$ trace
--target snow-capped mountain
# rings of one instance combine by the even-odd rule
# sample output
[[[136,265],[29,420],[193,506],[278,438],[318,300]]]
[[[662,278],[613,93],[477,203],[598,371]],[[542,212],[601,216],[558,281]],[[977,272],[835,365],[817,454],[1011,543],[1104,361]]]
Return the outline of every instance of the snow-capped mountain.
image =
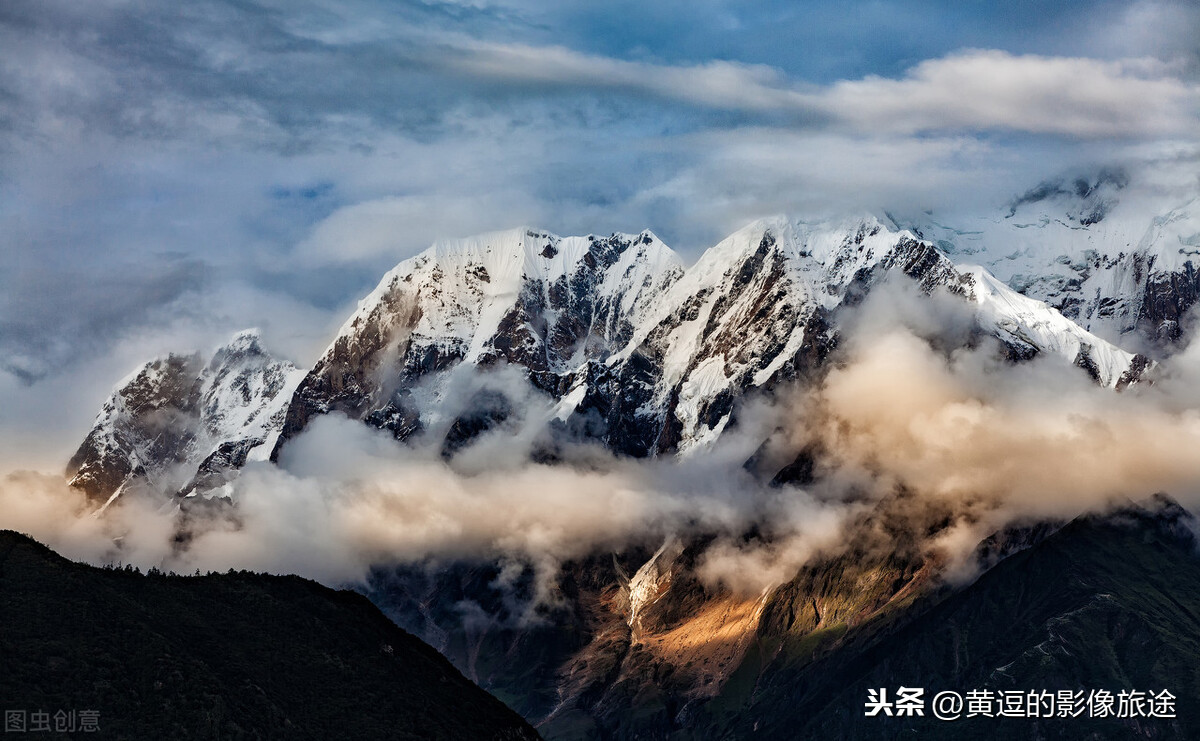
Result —
[[[290,363],[273,358],[262,348],[257,330],[241,332],[227,344],[217,349],[207,362],[199,355],[172,355],[150,361],[120,383],[104,405],[88,435],[67,466],[71,484],[106,506],[129,486],[142,485],[162,494],[189,494],[217,487],[249,459],[266,459],[282,427],[285,410],[304,373]]]
[[[389,431],[396,439],[430,439],[448,458],[489,430],[517,424],[534,400],[548,411],[535,421],[546,444],[533,454],[553,457],[561,440],[586,440],[633,457],[690,454],[715,442],[735,418],[738,405],[747,394],[818,375],[838,341],[839,314],[887,281],[907,281],[923,293],[945,292],[973,317],[977,333],[996,338],[1012,360],[1046,354],[1086,369],[1101,386],[1120,387],[1137,379],[1150,362],[1099,338],[1042,301],[1018,293],[981,266],[956,265],[946,251],[908,231],[890,229],[873,217],[808,223],[780,217],[754,222],[710,249],[690,269],[651,232],[563,238],[541,230],[519,229],[440,243],[394,267],[362,302],[307,374],[267,356],[254,334],[241,334],[206,363],[198,356],[172,356],[150,362],[114,391],[70,466],[72,482],[103,502],[134,480],[160,491],[185,495],[218,487],[249,458],[274,456],[316,416],[336,412]]]
[[[1018,295],[977,267],[959,268],[934,246],[907,232],[888,231],[877,219],[867,218],[813,224],[776,217],[749,225],[706,252],[664,296],[650,318],[625,348],[604,363],[604,368],[580,374],[568,398],[579,397],[574,414],[606,410],[611,447],[635,455],[688,451],[714,441],[730,420],[736,400],[747,392],[817,371],[836,340],[834,317],[842,308],[856,304],[870,289],[895,276],[910,279],[927,295],[940,288],[973,304],[980,329],[1002,341],[1016,358],[1049,352],[1092,369],[1099,383],[1112,387],[1135,379],[1144,362],[1094,336],[1043,304]]]
[[[253,333],[242,333],[206,361],[199,355],[172,355],[146,364],[116,389],[69,466],[73,484],[106,504],[134,485],[181,497],[220,490],[249,459],[277,458],[319,415],[342,414],[413,444],[430,444],[449,460],[490,432],[539,425],[538,461],[553,461],[562,442],[584,440],[629,457],[698,455],[733,428],[746,398],[793,384],[819,383],[853,323],[843,320],[872,295],[898,284],[907,299],[957,311],[970,327],[962,343],[994,342],[998,353],[1015,364],[1039,355],[1057,360],[1064,373],[1085,373],[1114,392],[1139,379],[1153,361],[1105,339],[1100,303],[1079,321],[1042,299],[1075,295],[1070,261],[1047,259],[1037,244],[1007,262],[961,235],[934,243],[929,225],[900,230],[870,217],[823,221],[770,218],[748,225],[704,253],[690,269],[651,232],[564,238],[536,229],[519,229],[438,243],[391,269],[346,322],[308,372],[269,357]],[[674,728],[718,729],[725,720],[704,715],[722,702],[751,702],[739,694],[838,649],[850,635],[850,661],[880,627],[922,613],[940,597],[940,560],[926,540],[949,533],[959,515],[946,500],[919,501],[902,487],[851,519],[836,549],[818,555],[781,584],[743,595],[700,578],[710,534],[673,535],[662,544],[631,542],[622,553],[595,552],[561,565],[558,601],[545,620],[513,621],[508,598],[529,584],[493,563],[424,564],[372,571],[372,595],[396,621],[440,647],[473,679],[518,701],[516,709],[551,733],[573,738],[577,728],[608,729],[591,737],[663,737]],[[1050,537],[1060,526],[1042,523],[998,545],[987,564]],[[801,479],[802,456],[788,467],[751,471],[775,483]],[[1108,218],[1099,198],[1090,210],[1073,210],[1082,229]],[[1039,277],[1026,282],[989,268],[1022,261]],[[768,542],[771,533],[752,531],[738,536]],[[1015,202],[1015,213],[1041,200]],[[1182,313],[1185,293],[1173,297]]]
[[[289,410],[282,440],[299,432],[313,415],[339,411],[391,432],[399,439],[444,422],[440,415],[450,371],[460,366],[485,368],[505,362],[525,369],[532,384],[551,396],[560,396],[568,374],[590,360],[603,361],[626,344],[655,308],[661,295],[684,274],[679,258],[651,233],[562,238],[543,231],[518,229],[438,244],[393,268],[359,306],[299,388]]]
[[[945,223],[930,213],[913,219],[895,218],[896,223],[937,244],[950,258],[979,263],[1011,288],[1047,304],[1090,331],[1118,344],[1169,352],[1187,335],[1186,318],[1200,295],[1200,275],[1196,274],[1200,249],[1200,195],[1181,191],[1159,196],[1132,190],[1128,175],[1118,170],[1108,170],[1086,177],[1049,180],[1016,197],[1001,211]]]
[[[753,223],[709,250],[686,272],[673,252],[651,234],[561,238],[541,231],[517,230],[439,244],[397,266],[363,302],[298,389],[279,443],[302,430],[313,415],[339,411],[405,439],[420,431],[468,430],[457,443],[504,422],[519,404],[500,393],[481,394],[468,422],[447,418],[447,409],[462,414],[462,405],[446,403],[455,373],[504,363],[523,369],[531,385],[554,400],[557,429],[636,457],[688,452],[714,442],[732,418],[737,400],[753,390],[818,371],[836,341],[834,316],[892,275],[907,277],[927,294],[942,288],[973,306],[980,330],[1001,340],[1018,359],[1046,352],[1087,368],[1102,385],[1113,387],[1135,380],[1146,361],[1101,340],[1041,302],[1020,295],[978,267],[959,268],[938,247],[868,218],[814,223],[778,218]]]

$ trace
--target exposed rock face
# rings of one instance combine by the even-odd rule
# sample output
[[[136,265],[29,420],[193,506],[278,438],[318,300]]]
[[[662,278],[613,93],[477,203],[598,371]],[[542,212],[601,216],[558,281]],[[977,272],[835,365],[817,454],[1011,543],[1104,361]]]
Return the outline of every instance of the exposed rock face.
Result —
[[[861,724],[865,688],[918,683],[928,688],[1055,689],[1119,685],[1127,675],[1140,685],[1192,688],[1197,680],[1187,670],[1197,649],[1179,638],[1194,631],[1196,600],[1174,587],[1200,581],[1194,517],[1169,500],[1157,498],[1104,515],[1007,527],[981,542],[974,555],[983,575],[973,584],[949,585],[939,578],[944,564],[927,543],[955,524],[955,514],[947,503],[920,500],[901,492],[864,512],[847,530],[845,542],[813,557],[789,580],[760,594],[736,594],[701,582],[696,567],[707,541],[668,541],[658,551],[599,555],[564,565],[555,604],[532,621],[515,620],[493,567],[457,566],[437,572],[377,573],[371,596],[392,618],[440,648],[474,681],[506,698],[549,739],[642,739],[827,737],[816,729],[835,727],[829,738],[894,737],[897,726]],[[1190,738],[1189,731],[1171,723],[1155,723],[1163,738]],[[957,727],[930,727],[937,737],[957,738]],[[1074,738],[1067,730],[1052,725],[1047,737]],[[970,727],[983,739],[994,727]]]
[[[521,697],[518,708],[548,738],[711,738],[710,704],[746,689],[777,657],[773,652],[785,641],[804,642],[808,661],[825,652],[851,630],[869,632],[877,620],[899,613],[935,588],[938,563],[925,554],[912,533],[941,531],[951,523],[946,508],[918,508],[902,497],[883,502],[851,528],[845,546],[817,558],[786,583],[759,593],[741,594],[703,583],[696,568],[711,538],[670,539],[656,551],[600,555],[563,565],[554,606],[542,609],[534,622],[516,620],[509,601],[525,597],[519,580],[511,593],[498,588],[494,567],[460,565],[431,574],[404,569],[376,572],[370,595],[394,620],[444,651],[470,678],[502,696]]]
[[[204,365],[198,355],[172,357],[150,361],[118,388],[106,402],[91,431],[68,464],[67,472],[72,486],[82,489],[93,499],[103,503],[134,477],[146,477],[186,462],[196,437],[195,418],[199,400],[198,377]]]
[[[163,495],[187,494],[219,487],[251,457],[265,458],[282,426],[284,410],[303,373],[289,363],[272,358],[262,348],[256,332],[242,332],[205,362],[199,355],[173,356],[152,360],[119,385],[106,402],[91,431],[69,463],[67,471],[71,485],[85,491],[96,503],[107,504],[129,485],[144,485]]]
[[[390,431],[401,440],[417,431],[453,425],[438,412],[452,372],[461,365],[476,369],[511,363],[526,370],[531,384],[553,397],[560,396],[566,375],[593,359],[602,362],[617,348],[623,347],[659,297],[683,272],[677,257],[651,233],[561,238],[544,232],[522,229],[438,245],[396,267],[363,302],[298,389],[289,410],[280,444],[303,429],[313,415],[337,411]]]
[[[953,723],[929,718],[877,720],[862,713],[867,688],[894,687],[916,677],[925,688],[947,689],[1076,691],[1109,686],[1116,688],[1167,687],[1178,702],[1176,718],[1081,718],[1067,726],[1045,716],[1021,718],[1021,735],[1050,739],[1109,737],[1184,739],[1196,736],[1196,678],[1189,672],[1196,645],[1186,638],[1195,634],[1196,588],[1200,581],[1194,518],[1173,503],[1161,499],[1124,507],[1105,515],[1084,515],[1064,525],[1029,528],[1015,538],[1029,543],[996,562],[969,587],[936,590],[917,597],[909,606],[847,630],[844,635],[815,650],[803,634],[787,636],[779,644],[773,661],[756,670],[753,692],[731,690],[723,699],[726,707],[743,703],[738,714],[711,712],[702,720],[722,728],[727,737],[796,738],[893,738],[906,734],[939,739],[988,739],[996,735],[995,718],[965,717]]]
[[[673,253],[651,234],[560,238],[540,231],[516,230],[439,245],[397,266],[364,301],[296,391],[278,446],[302,430],[313,416],[337,411],[406,439],[420,432],[435,434],[447,456],[517,412],[519,400],[494,389],[483,395],[454,381],[502,365],[517,369],[553,409],[553,433],[601,443],[620,454],[640,457],[690,452],[714,442],[735,417],[736,406],[750,392],[819,373],[837,341],[834,318],[884,281],[905,278],[927,294],[942,289],[973,304],[980,331],[1001,340],[1017,359],[1050,352],[1085,368],[1100,383],[1110,387],[1136,380],[1146,363],[1096,337],[1039,302],[1021,297],[980,269],[961,270],[935,246],[908,233],[890,231],[873,218],[812,224],[779,218],[753,223],[708,251],[686,272]],[[486,400],[486,409],[463,408],[455,396],[464,393]]]
[[[703,583],[697,567],[712,538],[670,539],[654,552],[632,550],[618,554],[601,554],[563,565],[554,599],[531,619],[520,619],[512,604],[528,597],[528,572],[504,589],[494,565],[459,564],[430,573],[419,569],[378,570],[373,577],[371,596],[394,620],[444,651],[470,678],[502,696],[519,698],[517,707],[548,738],[641,738],[708,737],[703,713],[742,681],[738,673],[755,676],[775,658],[770,652],[783,641],[807,639],[810,660],[848,632],[902,610],[937,586],[937,562],[926,555],[912,533],[941,531],[952,522],[945,507],[918,508],[902,497],[883,502],[851,528],[845,546],[815,559],[787,583],[758,593],[743,594]],[[1005,555],[1020,547],[1009,542]]]
[[[1200,200],[1193,195],[1148,206],[1144,196],[1128,196],[1128,177],[1117,171],[1103,171],[1089,177],[1045,182],[1015,198],[1002,213],[967,219],[950,226],[927,215],[900,223],[938,244],[950,257],[978,262],[1012,288],[1059,310],[1063,315],[1112,342],[1169,354],[1187,335],[1189,313],[1200,295],[1197,269],[1200,252]]]
[[[101,503],[133,483],[161,493],[189,495],[220,488],[249,460],[275,455],[318,414],[341,413],[405,440],[418,437],[449,460],[482,437],[535,425],[534,459],[553,462],[565,441],[583,440],[631,457],[687,455],[710,446],[732,425],[746,396],[818,377],[838,342],[839,316],[885,282],[905,280],[924,293],[944,292],[960,299],[978,334],[997,338],[1014,361],[1048,353],[1074,364],[1105,386],[1119,388],[1137,380],[1151,363],[1095,336],[1040,300],[1018,294],[982,267],[959,268],[939,247],[869,218],[813,223],[777,218],[754,223],[711,248],[686,272],[675,254],[652,234],[566,237],[523,228],[437,245],[391,270],[343,327],[308,374],[268,357],[252,333],[240,335],[206,362],[199,356],[173,356],[150,362],[114,391],[68,468],[73,483]]]

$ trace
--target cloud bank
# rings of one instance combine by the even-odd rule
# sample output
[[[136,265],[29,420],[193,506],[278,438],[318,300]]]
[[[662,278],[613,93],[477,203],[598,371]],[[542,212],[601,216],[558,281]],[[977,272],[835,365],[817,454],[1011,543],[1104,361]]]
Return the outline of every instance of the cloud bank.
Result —
[[[1012,366],[988,343],[970,344],[970,323],[954,302],[929,301],[901,285],[876,292],[842,328],[847,334],[839,360],[822,381],[748,402],[737,431],[709,453],[680,460],[634,461],[584,449],[559,466],[529,463],[529,433],[492,432],[466,451],[462,464],[441,460],[436,446],[405,446],[355,421],[335,416],[320,418],[286,448],[279,464],[250,463],[227,492],[235,506],[176,506],[148,496],[126,495],[101,519],[58,476],[12,473],[0,483],[0,526],[23,530],[76,557],[190,571],[236,568],[301,573],[336,585],[361,580],[372,565],[498,560],[529,565],[538,576],[538,599],[551,600],[556,572],[563,561],[631,547],[655,548],[667,538],[709,538],[697,573],[711,585],[755,594],[788,580],[813,554],[838,550],[879,505],[912,509],[913,539],[961,566],[977,542],[1007,523],[1067,518],[1164,491],[1191,508],[1200,507],[1200,407],[1194,347],[1161,365],[1155,381],[1118,393],[1097,387],[1081,372],[1052,357]],[[804,450],[814,457],[815,482],[802,486],[769,486],[741,466],[766,434],[772,435],[763,453],[785,462]],[[924,511],[951,512],[951,526],[932,538],[921,531]],[[542,418],[534,411],[525,420],[536,426]]]
[[[535,85],[623,89],[713,108],[791,115],[795,126],[812,127],[847,125],[864,132],[909,134],[936,131],[979,131],[996,130],[1081,137],[1147,137],[1193,133],[1200,110],[1200,88],[1179,78],[1180,68],[1151,59],[1101,60],[1077,57],[1016,55],[1000,50],[970,50],[918,63],[897,79],[874,75],[821,87],[795,84],[776,68],[716,61],[696,66],[668,66],[589,56],[563,48],[492,44],[457,48],[447,54],[447,66],[467,74]]]

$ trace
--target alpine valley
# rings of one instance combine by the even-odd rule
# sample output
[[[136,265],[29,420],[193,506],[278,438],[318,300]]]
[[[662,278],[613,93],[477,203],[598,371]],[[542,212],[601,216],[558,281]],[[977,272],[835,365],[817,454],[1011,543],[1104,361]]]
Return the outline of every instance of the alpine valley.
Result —
[[[1123,171],[1043,182],[995,212],[949,223],[933,214],[879,214],[816,221],[779,217],[756,221],[714,245],[689,266],[652,232],[561,237],[541,229],[521,228],[439,243],[395,266],[361,302],[310,369],[271,356],[267,340],[248,330],[214,351],[154,358],[118,384],[67,467],[70,480],[100,511],[133,496],[178,510],[181,548],[197,511],[238,507],[238,474],[248,465],[284,465],[294,444],[323,419],[350,419],[465,476],[487,477],[484,451],[504,450],[535,468],[590,470],[620,463],[700,461],[742,450],[731,465],[761,488],[779,493],[837,487],[820,445],[791,443],[764,411],[821,384],[860,335],[870,308],[891,302],[949,320],[921,337],[942,357],[969,350],[1013,369],[1032,363],[1119,395],[1155,382],[1159,367],[1185,348],[1199,291],[1200,197],[1164,202],[1133,198]],[[1001,523],[973,547],[971,580],[947,578],[949,564],[929,543],[950,533],[964,515],[951,501],[925,497],[900,483],[881,497],[843,490],[855,504],[834,543],[823,543],[784,576],[757,590],[737,589],[705,576],[706,555],[718,538],[770,543],[769,522],[728,534],[700,527],[633,538],[555,564],[548,595],[536,565],[500,555],[377,563],[362,591],[397,624],[434,646],[469,678],[508,704],[548,739],[628,739],[994,737],[997,729],[1038,738],[1076,738],[1084,726],[1057,718],[953,725],[923,718],[864,718],[867,689],[923,682],[932,689],[1168,689],[1179,698],[1177,719],[1095,719],[1085,730],[1095,738],[1194,738],[1199,736],[1200,568],[1193,515],[1167,496],[1119,503],[1109,510],[1058,519]]]

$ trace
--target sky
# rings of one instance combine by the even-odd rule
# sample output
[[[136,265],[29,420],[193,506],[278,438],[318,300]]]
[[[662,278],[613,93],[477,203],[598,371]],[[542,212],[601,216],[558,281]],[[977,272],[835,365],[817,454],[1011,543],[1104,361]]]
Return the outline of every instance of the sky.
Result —
[[[106,394],[143,360],[170,351],[209,350],[242,328],[258,326],[270,348],[302,365],[311,364],[354,305],[389,267],[438,240],[527,224],[563,234],[653,231],[688,259],[758,216],[889,209],[954,214],[994,208],[1046,177],[1116,161],[1200,160],[1200,6],[1188,0],[1117,2],[1067,0],[835,2],[536,2],[521,0],[342,2],[4,0],[0,5],[0,462],[57,471],[83,436]]]

